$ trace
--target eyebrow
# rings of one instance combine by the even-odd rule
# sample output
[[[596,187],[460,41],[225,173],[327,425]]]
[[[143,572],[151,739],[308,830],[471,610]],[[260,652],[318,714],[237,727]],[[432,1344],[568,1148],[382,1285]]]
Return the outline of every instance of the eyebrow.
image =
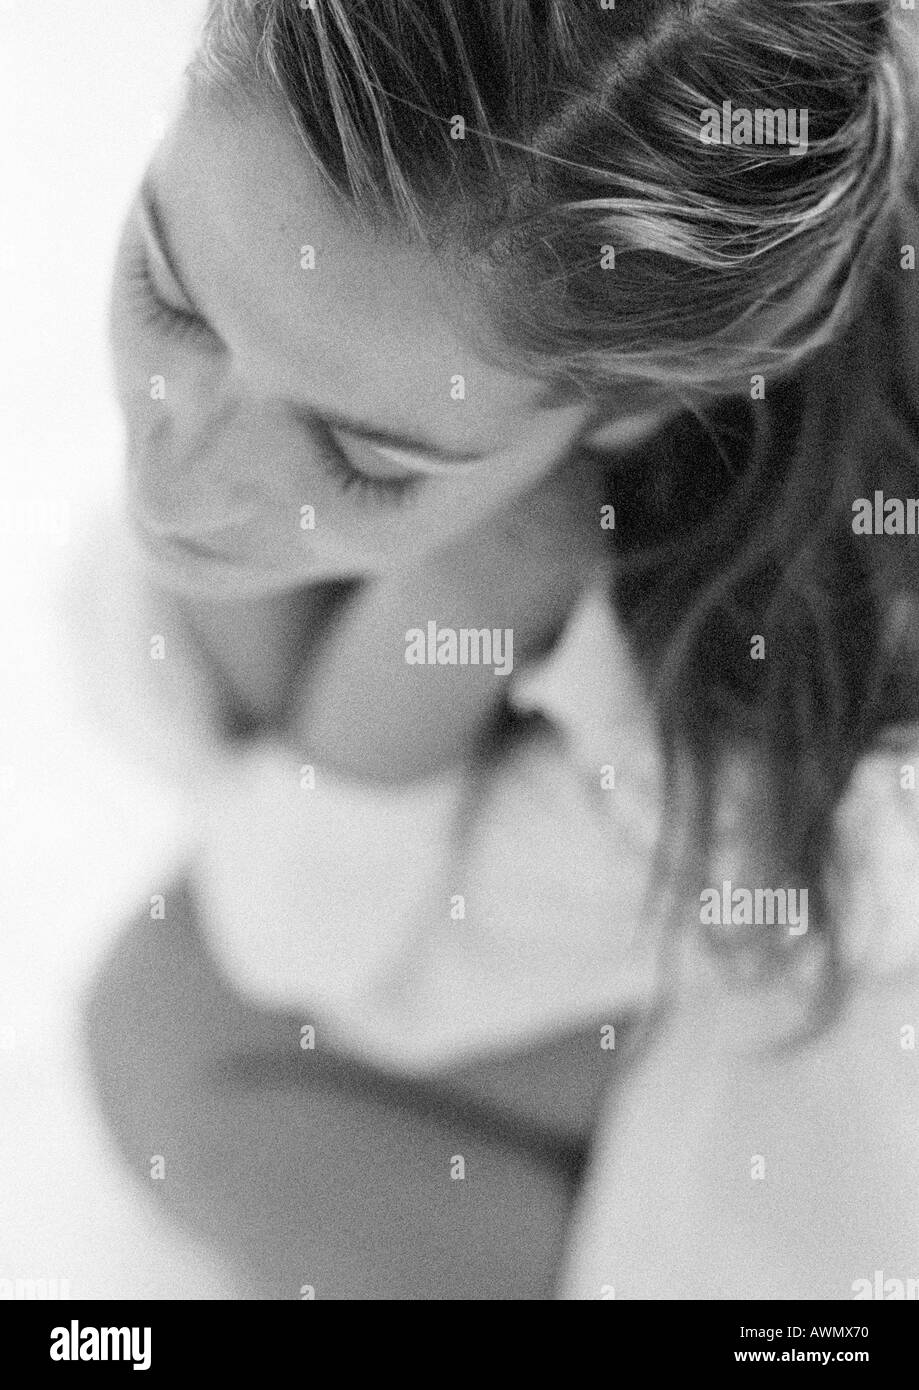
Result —
[[[403,434],[333,412],[297,406],[297,414],[314,417],[319,416],[326,425],[372,444],[417,456],[431,458],[450,464],[470,464],[480,462],[492,454],[500,452],[507,446],[498,445],[486,450],[449,450],[428,439]],[[141,181],[139,195],[148,231],[154,245],[193,313],[206,322],[177,267],[173,243],[169,235],[149,170]],[[551,406],[555,403],[553,391],[544,391],[535,404]]]

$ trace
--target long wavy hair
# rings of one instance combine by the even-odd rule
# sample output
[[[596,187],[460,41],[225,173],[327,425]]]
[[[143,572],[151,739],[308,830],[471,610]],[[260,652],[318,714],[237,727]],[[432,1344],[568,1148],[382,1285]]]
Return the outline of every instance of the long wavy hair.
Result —
[[[650,678],[667,776],[669,831],[661,837],[662,877],[706,881],[725,765],[740,750],[753,770],[750,830],[762,850],[760,878],[809,885],[826,999],[844,977],[830,893],[835,814],[859,757],[919,715],[916,651],[907,638],[919,583],[914,538],[853,535],[852,502],[878,488],[901,498],[919,494],[919,295],[913,266],[919,233],[915,164],[906,140],[919,108],[916,73],[919,16],[884,0],[578,0],[211,0],[195,74],[235,95],[268,90],[283,104],[335,200],[368,227],[421,241],[463,272],[511,362],[594,404],[597,421],[613,420],[624,402],[678,401],[680,414],[626,465],[597,454],[616,513],[612,597]],[[727,101],[736,109],[807,113],[807,146],[704,142],[700,113]],[[769,974],[788,952],[775,932],[762,956]],[[750,660],[754,635],[765,640],[766,660]]]

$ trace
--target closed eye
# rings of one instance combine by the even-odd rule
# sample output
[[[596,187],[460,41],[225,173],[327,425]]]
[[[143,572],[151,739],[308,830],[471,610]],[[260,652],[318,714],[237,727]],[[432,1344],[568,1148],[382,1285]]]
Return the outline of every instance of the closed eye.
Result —
[[[174,337],[187,338],[191,336],[206,339],[213,343],[217,336],[207,322],[195,311],[188,306],[180,306],[169,301],[163,295],[154,279],[149,252],[145,246],[140,245],[127,273],[130,283],[135,293],[136,308],[146,325],[158,328]]]
[[[338,481],[343,491],[358,493],[367,500],[399,504],[408,501],[423,484],[422,476],[408,472],[393,476],[375,475],[365,471],[350,458],[343,443],[329,425],[313,415],[306,426],[318,447],[317,451],[322,467]]]

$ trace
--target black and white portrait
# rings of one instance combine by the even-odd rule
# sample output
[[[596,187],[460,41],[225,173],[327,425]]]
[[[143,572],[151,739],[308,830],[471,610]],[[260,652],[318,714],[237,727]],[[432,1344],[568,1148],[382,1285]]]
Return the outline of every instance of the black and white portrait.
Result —
[[[0,739],[0,1298],[11,1300],[919,1301],[919,8],[898,0],[12,0],[0,6],[7,108],[0,568],[4,575]],[[51,1357],[77,1360],[74,1330]]]

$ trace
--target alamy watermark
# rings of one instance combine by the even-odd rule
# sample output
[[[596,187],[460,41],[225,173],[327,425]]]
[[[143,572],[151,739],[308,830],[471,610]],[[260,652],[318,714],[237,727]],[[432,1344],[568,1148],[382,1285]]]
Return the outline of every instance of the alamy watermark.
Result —
[[[28,537],[46,539],[58,545],[64,545],[70,542],[73,522],[70,504],[66,498],[32,495],[14,500],[0,500],[0,537]]]
[[[151,1327],[107,1327],[82,1326],[78,1320],[72,1319],[69,1326],[57,1326],[51,1330],[50,1359],[57,1361],[119,1361],[132,1362],[134,1370],[146,1370],[150,1368],[152,1357]]]
[[[875,490],[872,498],[856,498],[852,504],[852,530],[855,535],[919,535],[919,499],[911,498],[885,497],[883,490]]]
[[[704,925],[774,925],[787,926],[792,937],[807,933],[808,919],[808,889],[764,888],[751,889],[733,886],[730,880],[724,880],[720,888],[706,888],[700,894],[700,922]]]
[[[706,145],[733,145],[786,146],[794,154],[805,154],[808,144],[808,108],[758,108],[734,107],[729,99],[719,105],[703,108],[700,113],[700,140]]]
[[[513,629],[481,629],[438,627],[436,621],[428,621],[425,629],[417,628],[409,629],[405,634],[405,663],[413,665],[477,665],[494,666],[494,675],[507,675],[513,670]]]
[[[872,1278],[861,1277],[852,1282],[852,1291],[854,1300],[919,1300],[919,1277],[914,1276],[903,1279],[896,1277],[886,1277],[884,1270],[875,1270]]]
[[[69,1279],[39,1277],[8,1277],[0,1276],[0,1301],[51,1301],[68,1299],[72,1296]]]

